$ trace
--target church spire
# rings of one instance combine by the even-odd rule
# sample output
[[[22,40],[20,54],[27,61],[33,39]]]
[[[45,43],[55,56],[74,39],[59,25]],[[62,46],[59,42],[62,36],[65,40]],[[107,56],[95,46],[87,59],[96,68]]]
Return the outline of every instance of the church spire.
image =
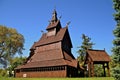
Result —
[[[52,29],[56,29],[55,33],[56,31],[56,33],[60,30],[61,26],[60,21],[57,17],[57,13],[55,8],[54,11],[53,11],[51,20],[48,22],[50,22],[47,28],[45,29],[48,31],[50,31]]]
[[[57,20],[57,13],[55,9],[54,10],[52,14],[52,18],[51,23],[57,22],[58,18]]]

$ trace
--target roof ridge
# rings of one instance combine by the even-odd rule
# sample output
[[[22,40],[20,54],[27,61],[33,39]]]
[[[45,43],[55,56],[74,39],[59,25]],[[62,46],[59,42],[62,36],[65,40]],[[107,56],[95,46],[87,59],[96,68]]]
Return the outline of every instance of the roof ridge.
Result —
[[[93,49],[89,49],[87,50],[96,51],[105,51],[105,50]]]

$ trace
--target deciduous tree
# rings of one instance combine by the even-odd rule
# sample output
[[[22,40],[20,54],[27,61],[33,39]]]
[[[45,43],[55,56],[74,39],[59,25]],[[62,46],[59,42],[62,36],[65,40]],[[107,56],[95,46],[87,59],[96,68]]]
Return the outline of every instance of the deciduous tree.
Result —
[[[3,66],[7,66],[7,65],[11,59],[12,58],[13,58],[16,53],[21,54],[22,54],[22,50],[24,50],[23,46],[24,48],[24,38],[22,34],[18,33],[16,29],[11,28],[4,26],[0,25],[0,64],[5,65]]]
[[[26,57],[21,57],[23,56],[19,57],[16,57],[11,59],[10,64],[8,68],[10,78],[12,76],[14,76],[12,72],[13,72],[16,67],[21,65],[22,63],[23,65],[26,60]]]

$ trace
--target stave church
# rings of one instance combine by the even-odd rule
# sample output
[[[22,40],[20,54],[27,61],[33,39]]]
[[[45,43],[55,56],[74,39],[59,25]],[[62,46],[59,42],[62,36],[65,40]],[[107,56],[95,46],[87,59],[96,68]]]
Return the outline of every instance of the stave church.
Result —
[[[42,34],[42,37],[38,41],[34,43],[30,50],[30,54],[26,61],[23,65],[19,66],[15,69],[15,77],[76,77],[78,76],[78,72],[79,66],[78,62],[75,58],[71,52],[72,44],[68,29],[68,25],[67,25],[64,27],[61,26],[61,22],[60,21],[57,17],[57,13],[55,9],[52,14],[52,17],[46,29],[47,31],[47,32]]]

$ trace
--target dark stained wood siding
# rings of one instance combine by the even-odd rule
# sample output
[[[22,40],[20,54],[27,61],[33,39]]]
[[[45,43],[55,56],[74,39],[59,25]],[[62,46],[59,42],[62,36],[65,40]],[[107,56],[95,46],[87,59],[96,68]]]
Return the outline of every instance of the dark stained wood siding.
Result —
[[[57,42],[57,43],[46,45],[38,47],[36,47],[35,53],[45,51],[56,49],[61,49],[61,42]]]
[[[60,71],[47,71],[43,72],[45,71],[41,72],[24,72],[16,73],[16,76],[14,77],[24,77],[22,76],[26,74],[27,79],[28,78],[33,77],[31,78],[36,77],[67,77],[66,74],[66,70],[62,70]]]

